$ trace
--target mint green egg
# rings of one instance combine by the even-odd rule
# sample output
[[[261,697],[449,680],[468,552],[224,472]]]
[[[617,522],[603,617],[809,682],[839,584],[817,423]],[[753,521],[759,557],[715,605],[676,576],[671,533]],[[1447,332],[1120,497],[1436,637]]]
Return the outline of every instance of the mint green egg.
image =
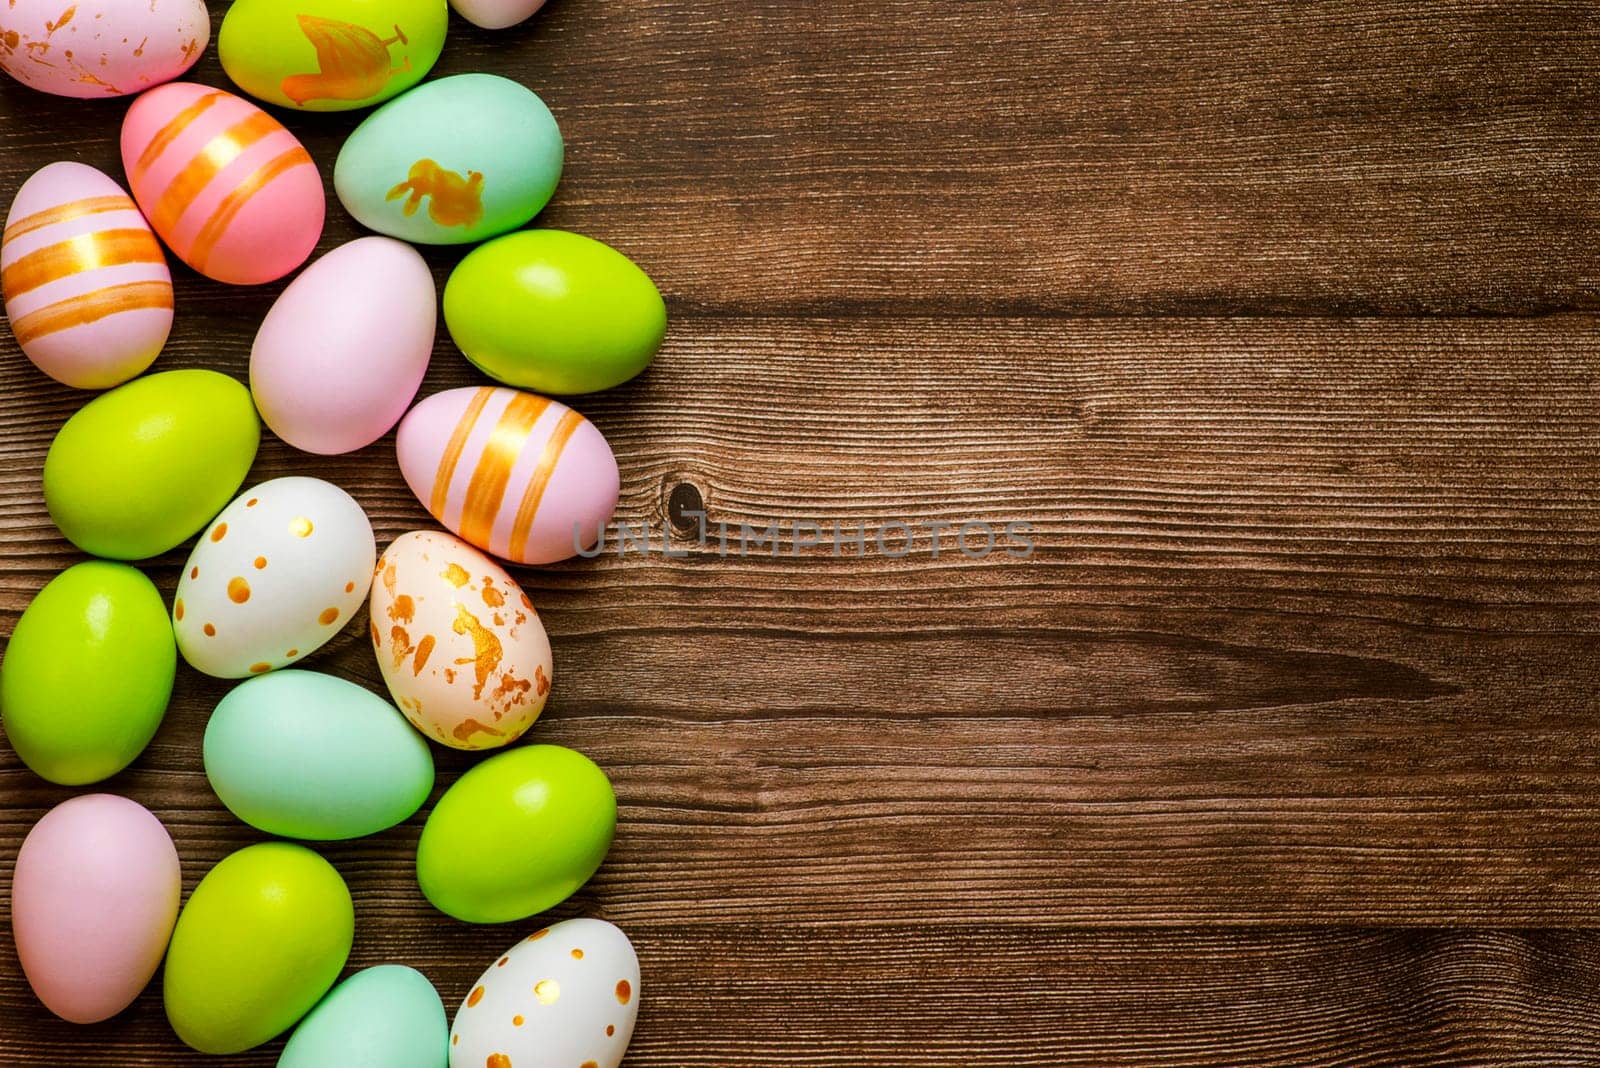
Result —
[[[518,82],[479,72],[430,81],[384,104],[355,129],[339,153],[334,170],[335,189],[346,210],[362,225],[383,234],[419,244],[453,244],[474,242],[520,227],[534,217],[552,197],[562,170],[564,146],[557,122],[539,96]]]
[[[354,905],[343,879],[325,859],[301,846],[279,841],[249,846],[225,857],[202,878],[181,910],[167,953],[163,981],[163,1000],[169,1022],[182,1042],[203,1053],[222,1056],[254,1048],[288,1029],[312,1009],[338,978],[353,945]]]
[[[312,840],[342,840],[375,833],[404,821],[425,802],[434,780],[433,760],[426,741],[390,702],[345,679],[303,670],[281,670],[255,677],[235,687],[219,702],[206,727],[202,751],[206,774],[220,801],[241,820],[271,835]]]
[[[176,647],[161,596],[149,579],[132,566],[101,561],[76,564],[49,581],[19,618],[0,667],[0,715],[8,740],[22,761],[46,780],[63,785],[81,785],[101,781],[126,767],[147,746],[163,719],[175,680]]]
[[[442,1000],[429,980],[413,968],[397,965],[384,965],[361,970],[334,988],[298,1026],[280,1056],[276,1068],[448,1068],[448,1025]]]
[[[70,541],[92,555],[124,560],[146,559],[172,549],[196,533],[228,503],[247,475],[259,443],[259,421],[248,389],[234,378],[208,370],[178,370],[143,376],[96,397],[67,420],[53,440],[43,466],[43,493],[51,518]]]
[[[444,316],[453,340],[471,362],[497,381],[540,393],[579,394],[611,388],[641,373],[652,360],[664,337],[668,320],[663,299],[648,275],[622,253],[592,238],[560,230],[537,229],[504,235],[470,252],[450,275],[443,297]]]
[[[415,85],[429,72],[441,53],[447,31],[448,7],[446,0],[235,0],[225,15],[218,36],[218,51],[224,71],[245,93],[272,104],[309,111],[342,111],[378,104]]]
[[[525,918],[560,903],[580,888],[602,864],[612,842],[616,818],[616,798],[606,774],[582,753],[556,745],[533,745],[504,751],[471,768],[439,798],[420,835],[416,860],[420,888],[431,903],[451,917],[474,923],[502,923]]]

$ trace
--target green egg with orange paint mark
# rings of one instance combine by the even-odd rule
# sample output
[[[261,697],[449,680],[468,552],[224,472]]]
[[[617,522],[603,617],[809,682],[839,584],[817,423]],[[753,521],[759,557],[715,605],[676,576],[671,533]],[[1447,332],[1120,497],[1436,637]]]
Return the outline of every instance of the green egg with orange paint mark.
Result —
[[[433,905],[452,917],[471,923],[502,923],[525,918],[560,903],[581,888],[599,868],[609,850],[616,824],[616,798],[606,774],[585,755],[561,746],[537,745],[505,751],[468,770],[441,798],[426,822],[418,845],[417,870],[421,890]]]

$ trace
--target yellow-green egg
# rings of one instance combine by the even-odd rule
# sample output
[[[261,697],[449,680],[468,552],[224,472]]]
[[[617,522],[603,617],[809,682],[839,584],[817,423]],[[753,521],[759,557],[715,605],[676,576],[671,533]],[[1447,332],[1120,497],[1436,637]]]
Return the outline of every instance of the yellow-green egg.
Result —
[[[218,38],[218,50],[225,72],[246,93],[268,103],[310,111],[341,111],[369,106],[386,100],[418,83],[437,61],[445,40],[448,18],[447,0],[236,0],[225,15]]]

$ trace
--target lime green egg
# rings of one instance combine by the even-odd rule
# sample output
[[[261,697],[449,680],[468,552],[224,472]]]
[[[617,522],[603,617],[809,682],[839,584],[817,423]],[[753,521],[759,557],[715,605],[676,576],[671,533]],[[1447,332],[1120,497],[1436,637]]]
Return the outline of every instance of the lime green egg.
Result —
[[[500,923],[521,919],[554,906],[578,890],[597,870],[609,850],[615,827],[617,801],[604,771],[579,752],[559,746],[537,745],[505,751],[470,769],[442,796],[424,826],[418,846],[417,871],[422,893],[442,912],[470,923]]]
[[[425,76],[441,54],[447,30],[448,8],[446,0],[236,0],[225,16],[218,37],[218,50],[225,72],[243,91],[264,102],[307,111],[343,111],[374,105],[410,88]]]
[[[445,320],[455,342],[472,363],[497,381],[542,393],[576,394],[608,389],[637,375],[651,362],[665,335],[668,318],[662,296],[647,274],[622,253],[592,238],[560,230],[533,230],[504,235],[469,253],[451,274],[444,293]]]
[[[101,561],[76,564],[50,581],[27,607],[17,624],[0,667],[0,714],[8,740],[23,762],[45,779],[62,785],[81,785],[100,781],[123,769],[145,748],[163,719],[174,682],[176,648],[160,594],[150,580],[132,566]]]
[[[248,472],[259,444],[259,423],[248,389],[234,379],[209,370],[177,370],[141,377],[95,398],[66,421],[50,446],[43,468],[43,492],[49,513],[65,537],[92,555],[124,560],[144,559],[172,549],[200,530],[230,500]]]
[[[278,842],[249,846],[222,859],[198,884],[180,914],[167,954],[163,984],[166,1015],[178,1037],[197,1051],[213,1055],[235,1054],[266,1042],[298,1022],[336,981],[352,948],[354,919],[352,899],[343,880],[327,861],[304,847]]]

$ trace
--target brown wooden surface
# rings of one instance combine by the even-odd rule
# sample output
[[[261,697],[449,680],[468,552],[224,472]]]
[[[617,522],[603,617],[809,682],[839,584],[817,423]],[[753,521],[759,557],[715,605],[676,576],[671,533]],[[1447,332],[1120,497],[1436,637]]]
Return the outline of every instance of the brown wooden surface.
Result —
[[[612,241],[656,275],[674,315],[658,364],[629,386],[578,402],[615,444],[625,479],[619,519],[664,521],[671,493],[702,498],[712,521],[1024,520],[1034,525],[1035,556],[973,560],[919,542],[909,556],[633,557],[519,571],[557,647],[554,699],[533,737],[582,748],[611,773],[622,805],[616,848],[597,878],[558,914],[604,914],[629,930],[643,959],[645,996],[629,1066],[1600,1064],[1600,624],[1600,332],[1597,328],[1600,34],[1587,3],[939,3],[934,0],[557,0],[525,27],[490,35],[455,20],[440,73],[481,69],[520,76],[548,99],[569,140],[567,177],[543,220]],[[322,848],[351,882],[359,918],[352,968],[393,960],[424,969],[452,1009],[480,968],[526,927],[469,928],[431,911],[411,875],[420,817],[372,839]],[[0,351],[0,630],[74,554],[44,513],[38,471],[53,431],[85,396],[45,381],[3,335]],[[225,686],[184,669],[162,733],[109,788],[152,806],[179,839],[188,888],[224,853],[260,838],[219,807],[199,768],[199,732]],[[200,1065],[167,1030],[156,989],[112,1023],[75,1029],[41,1011],[0,938],[0,1065]],[[120,175],[114,140],[124,104],[59,101],[0,85],[0,209],[36,166],[73,157]],[[228,290],[179,269],[177,330],[158,367],[212,366],[243,376],[252,332],[281,286]],[[339,481],[368,507],[382,542],[427,520],[399,478],[389,439],[346,458],[311,458],[266,441],[252,478],[306,472]],[[72,791],[43,784],[0,744],[0,893],[26,829]],[[382,688],[364,638],[353,628],[307,664]],[[291,117],[325,172],[356,117]],[[477,381],[443,337],[425,391]],[[323,249],[357,233],[334,203]],[[438,749],[441,790],[472,760]],[[149,567],[170,595],[182,551]],[[279,1043],[231,1061],[272,1065]],[[441,282],[460,252],[430,252]],[[225,85],[212,52],[197,77]]]

